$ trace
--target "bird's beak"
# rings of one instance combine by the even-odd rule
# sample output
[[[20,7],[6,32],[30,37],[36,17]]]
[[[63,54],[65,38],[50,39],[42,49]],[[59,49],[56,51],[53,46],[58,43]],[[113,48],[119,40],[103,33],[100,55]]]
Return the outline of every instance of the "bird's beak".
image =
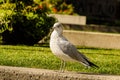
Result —
[[[54,26],[51,28],[54,29],[56,27]]]

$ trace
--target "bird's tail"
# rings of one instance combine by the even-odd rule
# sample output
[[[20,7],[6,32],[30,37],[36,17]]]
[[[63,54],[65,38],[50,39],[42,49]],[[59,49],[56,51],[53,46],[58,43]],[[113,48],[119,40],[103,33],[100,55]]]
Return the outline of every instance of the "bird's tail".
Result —
[[[90,61],[89,60],[86,56],[80,53],[79,52],[79,56],[77,57],[79,57],[79,61],[84,65],[87,67],[94,67],[99,68],[99,67]]]
[[[94,67],[99,68],[99,66],[95,65],[95,64],[88,60],[88,58],[85,58],[87,57],[83,55],[84,61],[82,62],[85,66],[90,67]]]
[[[98,68],[100,67],[96,65],[87,59],[86,58],[84,62],[81,62],[82,64],[89,68],[91,67]]]
[[[99,66],[98,66],[93,63],[89,61],[88,62],[87,60],[88,64],[87,66],[92,67],[99,68]]]

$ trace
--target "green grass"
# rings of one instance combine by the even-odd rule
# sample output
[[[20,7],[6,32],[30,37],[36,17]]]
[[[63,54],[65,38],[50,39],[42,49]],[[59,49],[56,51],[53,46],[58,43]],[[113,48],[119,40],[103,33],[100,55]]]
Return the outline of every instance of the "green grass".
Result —
[[[58,70],[60,66],[60,62],[62,61],[52,54],[49,48],[50,47],[46,47],[30,46],[18,46],[4,45],[0,45],[0,65],[11,66],[25,67],[36,68],[51,69]],[[105,74],[109,74],[120,75],[120,50],[101,49],[91,48],[81,48],[77,49],[79,50],[83,53],[88,57],[89,57],[91,61],[98,65],[101,68],[86,68],[82,65],[78,63],[68,62],[67,62],[66,66],[66,70],[70,71],[83,72],[88,73]]]

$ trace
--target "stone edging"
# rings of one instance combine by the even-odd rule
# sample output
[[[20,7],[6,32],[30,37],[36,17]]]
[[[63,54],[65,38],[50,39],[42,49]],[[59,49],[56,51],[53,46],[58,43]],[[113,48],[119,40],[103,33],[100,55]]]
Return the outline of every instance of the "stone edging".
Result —
[[[120,49],[120,35],[118,34],[105,33],[93,32],[78,31],[68,30],[64,30],[64,35],[69,41],[75,45],[80,46],[91,47],[98,48],[113,49]]]
[[[56,71],[51,70],[39,69],[28,68],[16,67],[0,66],[0,80],[120,80],[120,76],[106,75],[98,75],[90,74],[86,74],[71,72],[59,73]]]

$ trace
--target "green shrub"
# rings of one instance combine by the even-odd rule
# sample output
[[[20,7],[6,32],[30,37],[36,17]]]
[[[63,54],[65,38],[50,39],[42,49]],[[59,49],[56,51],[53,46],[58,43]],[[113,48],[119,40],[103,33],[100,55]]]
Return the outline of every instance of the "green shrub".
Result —
[[[28,6],[24,7],[22,6],[19,8],[17,8],[14,15],[12,15],[12,19],[11,17],[10,23],[12,26],[12,30],[6,29],[8,30],[6,30],[2,33],[3,41],[4,44],[19,44],[32,45],[36,43],[47,35],[48,35],[48,34],[50,30],[50,29],[54,23],[55,21],[55,19],[51,17],[48,17],[46,13],[47,12],[42,11],[42,10],[35,6],[36,7],[32,6]]]
[[[39,3],[39,7],[44,10],[49,10],[49,13],[56,14],[56,13],[59,14],[71,14],[69,15],[74,14],[73,11],[73,6],[71,4],[67,4],[66,1],[67,0],[34,0],[38,5]]]
[[[11,28],[11,23],[12,17],[15,13],[14,11],[15,7],[15,4],[11,3],[4,3],[6,4],[1,4],[0,7],[0,28],[1,32],[2,32],[7,29]]]

